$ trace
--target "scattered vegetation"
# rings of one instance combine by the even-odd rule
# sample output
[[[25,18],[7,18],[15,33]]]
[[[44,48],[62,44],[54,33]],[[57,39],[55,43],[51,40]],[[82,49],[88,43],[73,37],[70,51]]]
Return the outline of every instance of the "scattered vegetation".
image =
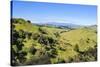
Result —
[[[11,18],[12,27],[11,34],[12,32],[11,45],[11,59],[12,59],[11,63],[13,66],[16,65],[23,65],[40,64],[49,64],[66,63],[79,62],[83,62],[96,61],[97,59],[97,33],[96,29],[95,29],[91,27],[86,27],[74,29],[70,29],[60,28],[51,26],[42,26],[34,24],[29,20],[25,20],[20,18],[13,18],[12,20]]]

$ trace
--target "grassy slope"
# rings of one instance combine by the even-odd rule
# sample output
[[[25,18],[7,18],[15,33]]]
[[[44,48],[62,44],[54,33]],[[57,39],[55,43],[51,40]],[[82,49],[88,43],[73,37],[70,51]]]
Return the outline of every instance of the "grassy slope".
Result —
[[[58,53],[57,57],[56,58],[52,58],[50,59],[51,63],[57,63],[59,59],[58,58],[65,60],[67,63],[66,59],[67,60],[70,58],[75,58],[73,57],[79,54],[75,51],[74,50],[75,45],[78,44],[80,52],[81,51],[85,51],[89,49],[90,47],[95,48],[93,47],[97,44],[93,43],[97,41],[97,37],[95,32],[94,31],[94,30],[87,28],[82,28],[68,31],[64,29],[60,29],[52,27],[44,27],[46,26],[40,28],[44,29],[47,33],[47,35],[51,37],[55,37],[56,38],[54,34],[55,32],[59,32],[64,31],[66,32],[60,33],[60,37],[57,38],[58,44],[57,43],[55,47]],[[23,51],[29,52],[29,50],[32,46],[36,46],[34,47],[39,51],[34,55],[33,55],[29,53],[26,55],[27,60],[28,60],[27,62],[33,58],[35,59],[39,59],[40,57],[39,53],[41,50],[42,48],[42,51],[46,51],[45,50],[44,46],[41,46],[40,42],[39,44],[38,41],[31,39],[26,38],[25,41],[27,42],[23,42],[24,46],[22,50]],[[18,30],[23,30],[28,32],[35,33],[35,32],[40,33],[39,29],[38,31],[39,27],[40,26],[34,25],[25,21],[19,20],[21,21],[17,21],[22,23],[13,24],[15,25],[15,30],[20,31]],[[59,47],[64,49],[64,51],[59,50]]]
[[[94,47],[96,44],[95,45],[93,41],[97,42],[95,41],[97,41],[97,38],[96,33],[91,29],[83,28],[81,29],[74,30],[67,32],[61,34],[61,39],[63,39],[66,43],[66,39],[68,43],[69,41],[70,45],[71,43],[73,47],[74,45],[78,44],[80,47],[78,48],[81,48],[79,49],[83,51],[90,47]],[[89,43],[86,42],[87,40],[88,42]],[[88,39],[89,39],[89,40],[88,41]]]

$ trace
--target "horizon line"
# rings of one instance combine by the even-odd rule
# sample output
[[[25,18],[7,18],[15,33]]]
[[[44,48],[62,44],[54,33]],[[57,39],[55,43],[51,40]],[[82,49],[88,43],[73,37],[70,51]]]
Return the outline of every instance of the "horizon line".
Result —
[[[96,24],[78,24],[79,22],[76,23],[76,21],[67,20],[63,20],[57,21],[59,20],[55,21],[56,20],[53,21],[49,20],[51,21],[47,21],[47,19],[42,21],[38,20],[40,21],[36,20],[32,20],[24,18],[20,18],[16,17],[17,18],[14,17],[10,17],[12,18],[19,19],[24,19],[26,22],[27,20],[31,21],[31,23],[53,23],[51,22],[60,23],[68,23],[78,25],[83,25],[84,26],[89,25],[87,26],[92,25],[97,25],[97,21]],[[34,22],[34,21],[35,21],[36,22]]]

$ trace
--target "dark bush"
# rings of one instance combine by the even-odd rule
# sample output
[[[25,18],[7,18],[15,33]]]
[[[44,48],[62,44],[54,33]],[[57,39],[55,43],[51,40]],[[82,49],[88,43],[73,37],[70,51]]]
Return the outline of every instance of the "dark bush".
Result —
[[[48,54],[48,56],[52,58],[56,58],[56,57],[58,54],[56,49],[51,49],[51,50]]]
[[[30,49],[30,51],[28,51],[34,55],[36,53],[37,49],[35,48],[33,47],[35,46],[31,46]]]
[[[49,33],[45,30],[47,29],[44,29],[40,27],[39,26],[39,30],[42,34],[46,34]]]
[[[31,21],[29,20],[26,21],[29,23],[31,23]]]

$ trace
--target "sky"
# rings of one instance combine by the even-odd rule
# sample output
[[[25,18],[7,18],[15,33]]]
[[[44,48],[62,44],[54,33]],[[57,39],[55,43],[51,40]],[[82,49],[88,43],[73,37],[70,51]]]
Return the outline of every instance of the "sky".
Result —
[[[97,6],[93,5],[87,5],[71,4],[66,4],[56,3],[52,3],[36,2],[20,1],[13,1],[12,4],[12,18],[21,18],[32,21],[32,23],[36,23],[51,22],[65,23],[69,23],[81,25],[93,25],[97,23]]]

